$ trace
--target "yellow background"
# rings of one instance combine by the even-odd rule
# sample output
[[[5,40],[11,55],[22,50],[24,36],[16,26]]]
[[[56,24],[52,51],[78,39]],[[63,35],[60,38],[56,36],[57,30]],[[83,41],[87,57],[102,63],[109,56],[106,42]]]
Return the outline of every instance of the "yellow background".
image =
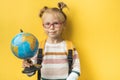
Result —
[[[64,9],[65,12],[68,16],[68,22],[66,30],[66,33],[65,37],[73,41],[79,53],[79,55],[81,62],[81,72],[82,72],[81,76],[78,80],[120,80],[120,1],[118,0],[63,0],[67,5],[68,5],[69,9]],[[19,29],[23,29],[25,33],[26,32],[29,32],[35,35],[40,40],[45,37],[44,36],[44,32],[42,31],[42,27],[40,18],[38,16],[39,11],[43,6],[47,5],[51,7],[57,6],[57,2],[62,0],[0,0],[0,80],[36,80],[36,76],[30,77],[28,77],[20,72],[24,69],[21,66],[22,62],[23,61],[17,58],[11,53],[10,46],[11,39],[18,33],[19,33]]]

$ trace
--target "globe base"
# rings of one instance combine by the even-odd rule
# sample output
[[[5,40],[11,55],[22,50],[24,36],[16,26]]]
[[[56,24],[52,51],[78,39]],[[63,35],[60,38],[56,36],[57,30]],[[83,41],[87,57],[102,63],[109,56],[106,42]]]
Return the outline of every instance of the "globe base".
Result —
[[[33,65],[34,66],[27,67],[26,66],[22,72],[23,73],[25,74],[35,72],[41,68],[39,68],[37,67]]]

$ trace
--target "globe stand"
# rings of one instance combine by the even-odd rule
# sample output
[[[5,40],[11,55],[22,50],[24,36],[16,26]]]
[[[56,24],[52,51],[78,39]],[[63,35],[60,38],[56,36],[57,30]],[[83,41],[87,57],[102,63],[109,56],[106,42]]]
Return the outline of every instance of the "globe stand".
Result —
[[[22,72],[22,73],[26,73],[24,74],[35,72],[35,71],[41,69],[34,66],[29,66],[31,67],[25,67],[23,71]]]
[[[29,67],[25,67],[23,71],[21,72],[25,74],[30,73],[34,73],[41,68],[41,65],[36,64],[34,65],[33,65]],[[27,59],[28,64],[29,63],[33,63],[32,62],[30,59]]]

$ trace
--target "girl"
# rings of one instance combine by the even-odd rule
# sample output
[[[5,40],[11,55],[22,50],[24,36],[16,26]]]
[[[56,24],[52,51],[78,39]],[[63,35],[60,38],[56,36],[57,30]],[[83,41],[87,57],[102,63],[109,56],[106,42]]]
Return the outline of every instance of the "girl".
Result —
[[[40,17],[42,20],[43,25],[45,33],[46,33],[48,37],[47,38],[45,41],[44,54],[43,61],[42,59],[41,76],[42,80],[77,80],[79,75],[80,75],[80,64],[78,56],[78,54],[75,48],[74,49],[73,54],[74,52],[73,57],[72,71],[69,73],[68,73],[69,71],[69,67],[66,53],[67,51],[66,45],[67,46],[66,40],[63,39],[62,36],[61,37],[63,31],[65,27],[65,25],[67,18],[65,14],[62,10],[67,7],[63,2],[59,2],[61,3],[58,3],[58,7],[60,8],[49,8],[45,6],[41,11],[40,13]],[[36,63],[37,60],[36,56],[32,58],[33,64],[26,62],[28,61],[23,61],[23,67],[28,67]]]

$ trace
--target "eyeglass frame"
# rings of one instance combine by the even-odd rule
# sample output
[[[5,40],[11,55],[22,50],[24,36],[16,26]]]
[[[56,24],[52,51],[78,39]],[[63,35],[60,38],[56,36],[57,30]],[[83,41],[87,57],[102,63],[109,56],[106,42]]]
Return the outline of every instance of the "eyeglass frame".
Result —
[[[52,26],[55,28],[59,28],[61,24],[63,24],[65,21],[61,22],[53,22],[52,24],[50,23],[45,23],[47,24],[43,23],[43,27],[47,29],[48,29]],[[49,27],[44,26],[47,25]]]

